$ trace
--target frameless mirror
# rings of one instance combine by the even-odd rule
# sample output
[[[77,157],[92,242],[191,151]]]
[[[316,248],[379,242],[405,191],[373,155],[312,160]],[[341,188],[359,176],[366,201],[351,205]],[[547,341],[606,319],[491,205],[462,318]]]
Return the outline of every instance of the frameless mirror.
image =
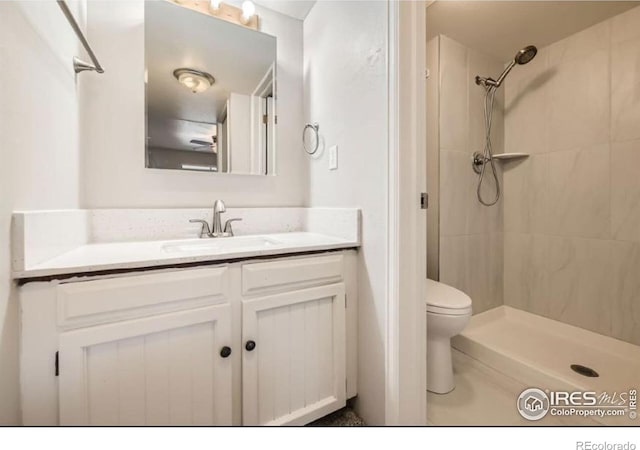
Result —
[[[276,38],[272,36],[166,1],[145,2],[146,167],[157,169],[192,170],[222,173],[262,175],[274,174],[276,114]]]

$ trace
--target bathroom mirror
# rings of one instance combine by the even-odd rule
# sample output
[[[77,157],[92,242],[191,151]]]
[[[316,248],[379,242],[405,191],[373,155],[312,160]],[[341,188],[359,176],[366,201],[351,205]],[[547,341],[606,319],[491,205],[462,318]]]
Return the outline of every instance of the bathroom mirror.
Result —
[[[168,1],[145,2],[146,167],[156,169],[189,170],[235,174],[274,175],[276,112],[276,38],[271,36]]]

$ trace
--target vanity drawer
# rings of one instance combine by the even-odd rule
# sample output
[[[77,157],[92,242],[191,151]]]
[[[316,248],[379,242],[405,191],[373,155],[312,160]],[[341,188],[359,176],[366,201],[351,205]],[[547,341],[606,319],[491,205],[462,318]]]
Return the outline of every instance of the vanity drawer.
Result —
[[[128,319],[228,302],[229,298],[228,266],[158,273],[62,284],[57,287],[57,311],[59,327],[65,329],[76,328],[125,319]]]
[[[242,268],[242,295],[253,295],[262,293],[289,290],[339,282],[343,281],[343,254],[338,254],[294,259],[288,259],[265,262],[244,264]]]

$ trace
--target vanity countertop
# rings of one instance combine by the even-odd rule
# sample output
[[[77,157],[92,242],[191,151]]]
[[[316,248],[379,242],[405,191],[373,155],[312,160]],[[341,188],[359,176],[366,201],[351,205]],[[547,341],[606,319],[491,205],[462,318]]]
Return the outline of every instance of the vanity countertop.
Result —
[[[53,258],[21,270],[14,271],[13,276],[17,279],[26,279],[115,270],[147,268],[195,263],[247,259],[256,257],[284,255],[358,247],[360,242],[317,233],[305,232],[288,232],[251,236],[242,236],[229,238],[168,240],[129,242],[95,243],[82,245]]]

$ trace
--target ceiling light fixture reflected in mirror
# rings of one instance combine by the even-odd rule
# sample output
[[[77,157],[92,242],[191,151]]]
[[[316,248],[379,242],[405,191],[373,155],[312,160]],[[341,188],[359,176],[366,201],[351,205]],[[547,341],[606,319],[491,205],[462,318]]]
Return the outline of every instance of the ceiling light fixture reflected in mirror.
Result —
[[[200,93],[205,91],[215,83],[215,79],[211,74],[193,69],[187,68],[181,68],[174,70],[173,74],[178,82],[194,93]]]

